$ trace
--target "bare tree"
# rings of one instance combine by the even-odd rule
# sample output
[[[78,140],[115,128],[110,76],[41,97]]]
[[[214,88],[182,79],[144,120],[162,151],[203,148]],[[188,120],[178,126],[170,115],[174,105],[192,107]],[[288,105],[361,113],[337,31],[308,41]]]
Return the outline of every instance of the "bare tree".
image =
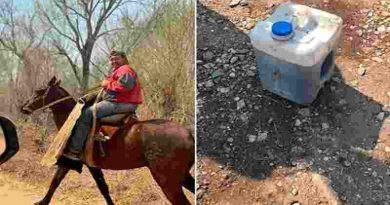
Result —
[[[99,50],[106,56],[109,56],[109,48],[114,48],[123,51],[128,54],[131,54],[134,49],[139,46],[142,41],[153,31],[161,20],[164,14],[164,9],[167,3],[167,0],[148,0],[148,5],[144,7],[146,7],[146,9],[139,12],[135,15],[130,13],[124,9],[122,11],[121,9],[120,24],[116,26],[121,28],[115,34],[117,35],[107,35],[103,37],[103,41],[98,45]],[[92,61],[97,78],[103,76],[107,75],[110,70],[108,63],[108,59],[99,57],[96,61]]]
[[[75,1],[59,0],[55,0],[51,2],[52,6],[50,9],[45,9],[42,3],[38,1],[37,5],[45,23],[51,27],[55,34],[52,37],[53,46],[58,50],[58,54],[63,55],[67,59],[80,86],[83,91],[87,88],[89,82],[92,51],[97,40],[103,36],[118,30],[119,29],[104,29],[108,19],[112,14],[122,6],[129,3],[143,3],[139,0],[79,0]],[[78,57],[81,57],[81,67],[77,64]],[[78,54],[73,53],[72,51],[75,47],[78,52]]]
[[[43,43],[46,35],[46,31],[44,28],[37,24],[36,19],[37,15],[34,11],[30,14],[23,13],[18,11],[15,6],[13,0],[3,0],[0,4],[0,21],[1,25],[0,30],[0,43],[4,51],[5,50],[10,51],[21,60],[22,62],[24,58],[23,54],[25,50],[32,48],[36,48],[40,47]]]
[[[49,61],[48,50],[43,47],[45,40],[47,30],[39,24],[39,20],[34,10],[21,12],[16,7],[13,0],[1,0],[0,5],[0,50],[2,54],[8,57],[6,64],[2,69],[9,75],[10,82],[8,84],[8,104],[10,113],[17,114],[17,106],[24,100],[31,95],[34,89],[41,86],[42,81],[49,78],[48,76],[54,73],[53,67],[49,65]],[[12,53],[11,60],[8,53]],[[14,59],[17,59],[16,63],[13,63]],[[17,68],[23,68],[20,70]]]

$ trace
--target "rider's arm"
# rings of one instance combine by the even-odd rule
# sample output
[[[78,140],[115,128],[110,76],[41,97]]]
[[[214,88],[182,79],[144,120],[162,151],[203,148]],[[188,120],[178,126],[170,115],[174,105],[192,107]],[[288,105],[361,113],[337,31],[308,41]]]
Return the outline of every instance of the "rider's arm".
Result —
[[[120,68],[119,68],[117,72],[118,80],[115,80],[108,82],[106,88],[115,92],[122,92],[129,91],[135,86],[136,82],[136,74],[129,69],[124,66]]]

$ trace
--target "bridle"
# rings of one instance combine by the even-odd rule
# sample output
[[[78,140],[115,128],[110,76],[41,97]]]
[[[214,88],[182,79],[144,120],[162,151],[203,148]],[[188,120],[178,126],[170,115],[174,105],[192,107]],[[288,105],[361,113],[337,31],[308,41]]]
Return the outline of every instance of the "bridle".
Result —
[[[66,97],[61,98],[46,105],[45,104],[45,100],[49,92],[49,90],[52,88],[48,88],[45,92],[43,96],[42,97],[42,107],[35,110],[31,110],[31,109],[27,107],[28,108],[22,108],[25,110],[31,112],[31,113],[35,111],[35,112],[38,111],[46,109],[54,105],[69,99],[74,98],[70,95]]]

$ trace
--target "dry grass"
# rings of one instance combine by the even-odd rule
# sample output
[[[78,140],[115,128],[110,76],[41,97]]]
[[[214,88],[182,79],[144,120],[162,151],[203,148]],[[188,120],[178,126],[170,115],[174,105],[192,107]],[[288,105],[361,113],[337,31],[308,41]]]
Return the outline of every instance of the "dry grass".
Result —
[[[189,8],[185,15],[171,24],[167,25],[157,34],[150,35],[140,47],[135,49],[129,60],[140,76],[144,94],[146,101],[141,109],[141,114],[142,118],[158,118],[173,119],[181,123],[190,124],[194,124],[194,115],[195,99],[194,86],[195,82],[194,77],[194,10]]]

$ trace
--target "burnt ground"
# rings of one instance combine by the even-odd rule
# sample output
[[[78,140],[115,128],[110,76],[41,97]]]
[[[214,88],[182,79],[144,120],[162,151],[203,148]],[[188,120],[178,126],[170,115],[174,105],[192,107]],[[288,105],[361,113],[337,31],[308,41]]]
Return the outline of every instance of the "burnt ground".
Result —
[[[390,89],[389,49],[384,48],[378,57],[371,53],[370,46],[376,49],[375,44],[363,48],[353,47],[347,32],[336,60],[337,68],[332,78],[321,90],[316,100],[309,106],[298,105],[275,95],[263,89],[258,76],[253,48],[245,28],[251,21],[240,17],[237,9],[230,13],[229,0],[212,2],[207,0],[198,2],[197,27],[197,143],[198,162],[197,189],[198,204],[361,204],[368,205],[390,204],[390,169],[388,165],[390,153],[390,120],[389,116],[390,94],[385,93]],[[312,185],[317,174],[327,182],[320,185],[334,189],[334,196],[319,196],[323,188]],[[256,1],[246,1],[250,4],[242,6],[244,16],[251,16]],[[362,77],[356,73],[361,63],[368,68]],[[261,18],[269,12],[267,5],[260,5],[263,10],[257,17]],[[338,13],[346,23],[351,14]],[[325,7],[329,11],[349,10],[345,8]],[[385,34],[380,38],[381,44],[388,42],[389,38]],[[314,177],[307,181],[302,179],[301,175]]]

